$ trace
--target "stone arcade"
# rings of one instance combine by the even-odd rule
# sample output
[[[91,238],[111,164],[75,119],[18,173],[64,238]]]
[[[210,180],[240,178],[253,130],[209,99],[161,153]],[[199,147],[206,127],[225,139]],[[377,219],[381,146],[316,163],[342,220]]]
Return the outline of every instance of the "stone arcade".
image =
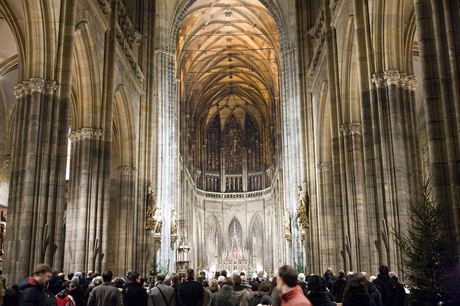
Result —
[[[398,272],[402,257],[391,236],[391,232],[407,229],[409,201],[417,194],[421,184],[430,179],[434,195],[450,212],[443,227],[450,232],[460,234],[460,141],[459,30],[460,10],[458,1],[389,0],[0,0],[0,209],[2,213],[0,237],[1,269],[11,283],[27,275],[35,264],[45,262],[64,272],[112,269],[118,276],[133,268],[147,275],[153,264],[170,271],[192,267],[211,271],[219,269],[273,272],[280,265],[288,262],[309,273],[322,273],[326,268],[376,272],[378,264],[386,264]]]

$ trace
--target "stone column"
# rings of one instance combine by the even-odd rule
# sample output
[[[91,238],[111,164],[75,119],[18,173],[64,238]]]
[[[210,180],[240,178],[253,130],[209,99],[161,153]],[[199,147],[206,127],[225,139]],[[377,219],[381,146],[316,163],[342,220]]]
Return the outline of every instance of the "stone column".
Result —
[[[118,263],[116,267],[119,271],[119,275],[123,275],[126,271],[134,269],[137,270],[134,260],[136,255],[135,252],[134,254],[136,242],[139,237],[135,235],[137,227],[136,216],[135,188],[136,168],[131,166],[123,166],[118,168],[119,174],[119,184],[120,196],[118,206],[119,204],[119,209],[118,222],[116,222],[117,218],[111,218],[118,227],[119,233],[117,238],[118,244],[113,248],[118,251],[117,261]]]
[[[441,88],[440,73],[438,65],[438,56],[447,56],[439,49],[437,50],[436,34],[440,34],[438,28],[436,33],[433,20],[435,13],[432,7],[433,1],[415,0],[414,5],[420,52],[420,56],[422,67],[422,78],[421,82],[423,86],[425,117],[427,128],[428,145],[431,173],[431,183],[433,191],[433,196],[438,202],[448,206],[450,210],[446,221],[446,227],[458,234],[459,230],[459,216],[458,201],[454,201],[451,185],[451,171],[455,171],[455,167],[449,170],[447,142],[446,141],[445,118],[443,110],[443,105],[449,102],[444,100],[441,94]],[[458,177],[458,168],[456,174]]]
[[[53,264],[54,257],[57,247],[55,239],[56,232],[62,225],[62,214],[57,216],[56,211],[62,212],[64,190],[65,172],[64,162],[65,158],[59,150],[64,145],[60,133],[64,131],[68,120],[56,120],[53,116],[68,109],[59,107],[59,99],[53,95],[57,88],[55,81],[38,78],[33,78],[19,83],[15,88],[17,103],[13,129],[12,146],[8,217],[9,223],[5,248],[4,269],[10,282],[15,282],[29,274],[35,265],[42,262]]]
[[[99,265],[103,255],[101,249],[102,236],[98,229],[102,222],[102,204],[99,200],[98,194],[101,193],[101,185],[103,184],[102,171],[100,167],[100,159],[103,158],[103,143],[102,139],[103,135],[103,130],[98,128],[83,128],[71,132],[69,137],[72,145],[71,150],[71,172],[66,223],[66,240],[65,269],[68,271],[78,271],[99,270]]]

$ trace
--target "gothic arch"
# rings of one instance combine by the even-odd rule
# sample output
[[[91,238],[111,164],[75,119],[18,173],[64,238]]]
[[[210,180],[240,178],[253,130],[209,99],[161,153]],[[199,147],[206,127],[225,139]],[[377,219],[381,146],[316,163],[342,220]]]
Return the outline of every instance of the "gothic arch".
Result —
[[[263,270],[264,264],[263,260],[264,244],[264,227],[262,219],[259,214],[255,214],[252,218],[247,236],[249,255],[250,266],[258,271]]]
[[[136,138],[132,122],[132,117],[129,99],[127,93],[126,86],[122,84],[117,87],[114,96],[114,101],[115,101],[113,110],[114,114],[113,118],[117,133],[113,132],[113,137],[118,139],[118,150],[120,153],[120,166],[131,166],[134,164],[135,156],[135,148],[134,144]]]
[[[78,103],[74,108],[76,111],[76,118],[72,118],[72,124],[74,129],[85,127],[99,127],[101,120],[101,91],[100,75],[96,57],[93,46],[94,46],[91,34],[89,28],[89,22],[83,21],[76,25],[73,57],[74,55],[74,76],[73,89],[78,95]]]

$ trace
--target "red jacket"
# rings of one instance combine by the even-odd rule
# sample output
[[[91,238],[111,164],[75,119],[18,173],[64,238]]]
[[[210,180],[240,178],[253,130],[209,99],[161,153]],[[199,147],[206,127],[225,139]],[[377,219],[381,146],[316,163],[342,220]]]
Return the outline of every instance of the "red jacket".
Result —
[[[313,306],[310,302],[305,296],[302,291],[301,287],[297,285],[296,287],[286,293],[282,294],[281,298],[282,300],[282,306]]]

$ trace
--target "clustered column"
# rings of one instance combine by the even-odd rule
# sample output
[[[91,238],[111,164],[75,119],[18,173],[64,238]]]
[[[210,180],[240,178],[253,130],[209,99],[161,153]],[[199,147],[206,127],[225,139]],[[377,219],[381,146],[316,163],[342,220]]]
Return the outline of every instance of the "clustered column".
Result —
[[[71,175],[67,211],[66,234],[66,258],[65,268],[69,271],[100,271],[101,267],[101,261],[104,255],[101,250],[102,234],[103,204],[103,173],[100,160],[103,156],[103,130],[98,128],[83,128],[71,132],[69,137],[72,145],[71,154]]]
[[[53,263],[58,249],[62,252],[61,240],[55,238],[62,233],[62,208],[64,204],[64,187],[61,178],[64,157],[60,149],[63,145],[59,133],[63,131],[64,122],[51,121],[51,117],[62,110],[56,106],[58,102],[54,94],[57,88],[55,81],[38,78],[32,78],[19,83],[15,88],[15,94],[17,101],[12,138],[11,173],[9,200],[8,219],[17,221],[12,222],[7,234],[6,254],[4,269],[10,281],[17,281],[21,277],[28,274],[34,265],[41,262]]]

